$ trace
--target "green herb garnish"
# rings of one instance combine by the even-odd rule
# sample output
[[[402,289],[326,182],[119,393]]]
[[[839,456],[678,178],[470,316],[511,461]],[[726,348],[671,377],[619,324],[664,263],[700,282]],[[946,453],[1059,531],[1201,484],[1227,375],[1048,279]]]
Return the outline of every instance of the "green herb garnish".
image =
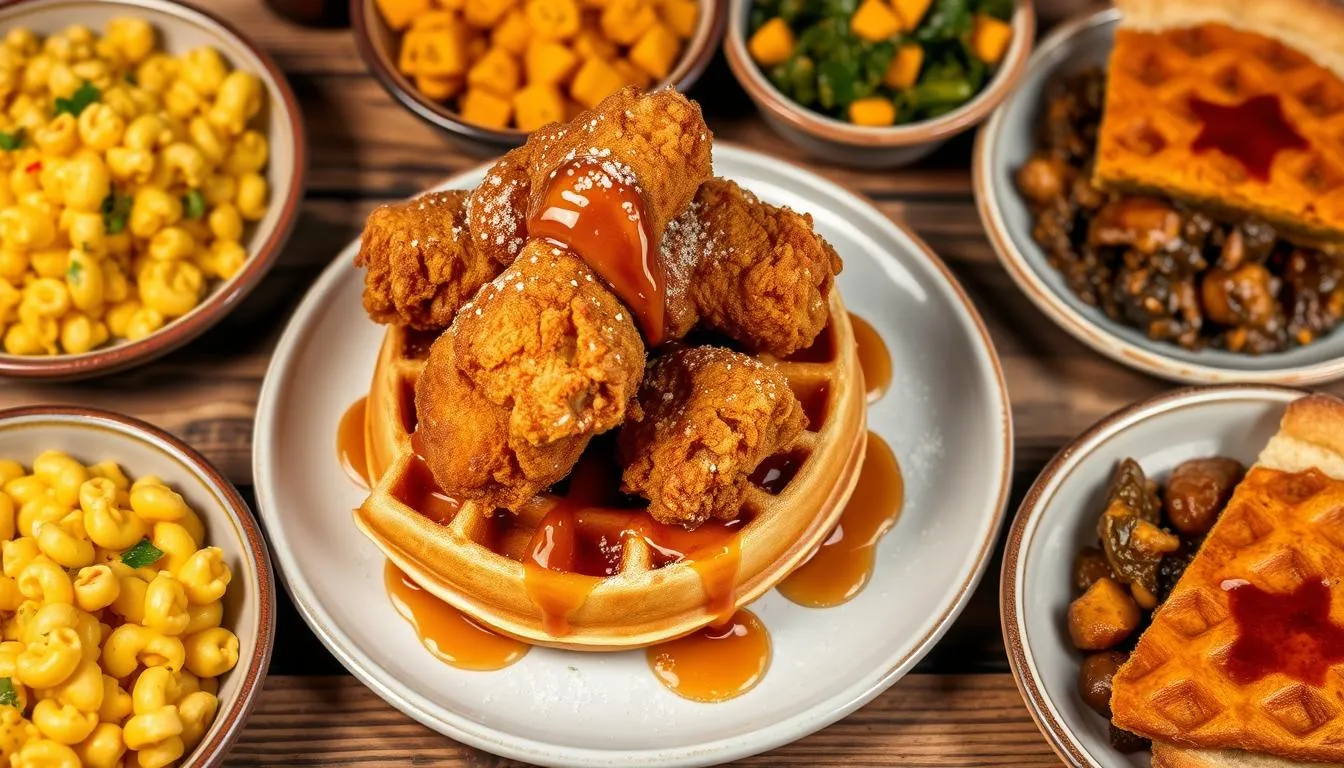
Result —
[[[131,208],[132,200],[131,196],[120,194],[113,190],[104,200],[101,207],[104,220],[106,234],[116,235],[122,233],[125,229]]]
[[[89,82],[85,81],[70,98],[55,98],[55,111],[57,115],[68,113],[76,117],[80,115],[85,108],[98,101],[101,95],[101,91]]]
[[[198,219],[205,215],[206,209],[206,201],[201,191],[197,189],[192,189],[187,194],[182,197],[182,202],[185,216],[190,219]]]
[[[66,271],[66,276],[67,280],[71,285],[78,286],[82,283],[83,277],[84,266],[81,261],[72,259]]]
[[[164,556],[164,552],[156,547],[146,538],[122,554],[121,561],[126,565],[132,568],[146,567],[154,564]]]
[[[18,694],[11,679],[7,677],[0,677],[0,706],[5,706],[18,707],[19,703]]]
[[[123,78],[125,82],[133,86],[138,86],[138,77],[134,71],[128,71],[124,74]]]
[[[21,126],[12,132],[0,132],[0,150],[7,151],[14,151],[22,146],[24,139],[24,130]]]

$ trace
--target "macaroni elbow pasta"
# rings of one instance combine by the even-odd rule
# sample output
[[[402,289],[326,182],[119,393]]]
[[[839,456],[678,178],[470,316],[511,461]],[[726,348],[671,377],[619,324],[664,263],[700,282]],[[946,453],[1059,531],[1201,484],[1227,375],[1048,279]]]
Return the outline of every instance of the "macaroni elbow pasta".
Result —
[[[141,18],[110,19],[102,36],[78,24],[43,38],[24,28],[11,29],[0,38],[0,349],[11,355],[86,354],[117,338],[132,341],[147,337],[202,304],[215,280],[227,280],[240,272],[248,257],[245,241],[250,224],[266,217],[271,189],[265,173],[271,147],[257,120],[268,92],[257,75],[233,68],[217,50],[203,45],[175,56],[159,51],[155,28]]]
[[[18,461],[0,458],[0,610],[9,618],[0,619],[0,676],[14,693],[10,704],[0,703],[0,763],[13,768],[124,768],[168,768],[200,744],[219,710],[219,678],[238,665],[239,637],[223,624],[224,604],[234,573],[223,548],[208,545],[205,524],[186,499],[158,477],[145,476],[133,482],[115,461],[86,464],[65,452],[46,451],[34,458],[30,470]],[[147,264],[183,265],[181,255],[159,260],[149,254]],[[42,311],[55,292],[29,308],[30,313]]]

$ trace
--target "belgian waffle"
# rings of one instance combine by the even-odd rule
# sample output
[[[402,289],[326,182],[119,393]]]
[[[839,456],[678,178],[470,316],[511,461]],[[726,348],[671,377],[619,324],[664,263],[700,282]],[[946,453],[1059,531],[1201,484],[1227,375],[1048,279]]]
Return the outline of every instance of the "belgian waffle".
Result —
[[[1318,618],[1328,633],[1344,635],[1344,401],[1317,394],[1290,404],[1278,433],[1261,454],[1166,602],[1159,608],[1128,661],[1114,677],[1112,703],[1115,725],[1153,739],[1187,749],[1238,750],[1298,761],[1344,762],[1344,654],[1344,642],[1318,652],[1302,645],[1299,634],[1270,650],[1271,665],[1250,676],[1239,672],[1249,626],[1236,618],[1233,592],[1250,586],[1281,602],[1307,587],[1326,590],[1324,616]],[[1163,745],[1162,765],[1201,765],[1194,756]],[[1307,659],[1323,659],[1316,673],[1305,675],[1286,666]],[[1291,617],[1294,632],[1305,626],[1302,612]],[[1257,622],[1275,621],[1258,613]]]
[[[530,565],[523,564],[530,540],[557,499],[542,495],[515,514],[453,503],[434,493],[429,473],[411,446],[415,422],[414,387],[428,347],[399,327],[387,330],[368,400],[368,441],[372,476],[379,478],[367,501],[355,512],[356,523],[399,568],[430,592],[489,627],[534,644],[593,651],[641,647],[682,635],[720,619],[769,590],[815,551],[833,529],[857,480],[866,446],[864,385],[849,317],[837,291],[830,292],[830,321],[811,347],[777,363],[809,416],[809,429],[779,456],[792,473],[752,487],[738,526],[726,526],[702,548],[671,557],[617,515],[597,511],[576,516],[577,534],[610,556],[610,574],[548,572],[544,595],[528,582]],[[556,602],[564,604],[563,615],[554,616]]]
[[[1325,0],[1116,0],[1124,15],[1110,60],[1105,107],[1099,137],[1094,181],[1106,188],[1164,194],[1218,211],[1255,214],[1309,241],[1344,239],[1344,25],[1344,10]],[[1254,102],[1267,108],[1216,118],[1199,111],[1248,106]],[[1211,149],[1200,142],[1206,126],[1224,133]],[[1225,150],[1229,142],[1249,153],[1231,157]],[[1284,141],[1268,142],[1276,124]]]

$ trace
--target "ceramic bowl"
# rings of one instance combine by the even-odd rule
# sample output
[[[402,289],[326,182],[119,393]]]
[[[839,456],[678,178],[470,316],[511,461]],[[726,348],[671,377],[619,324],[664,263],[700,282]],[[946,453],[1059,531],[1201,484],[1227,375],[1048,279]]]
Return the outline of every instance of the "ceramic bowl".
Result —
[[[777,90],[752,59],[747,49],[748,20],[754,0],[720,0],[728,5],[728,21],[724,47],[728,62],[735,76],[771,127],[787,139],[815,156],[838,164],[871,168],[888,168],[909,164],[932,152],[950,137],[968,130],[984,120],[1013,89],[1024,69],[1031,51],[1035,32],[1035,12],[1033,3],[1028,0],[1017,0],[1011,22],[1013,35],[1010,45],[993,77],[971,101],[939,117],[914,123],[889,127],[864,127],[826,116],[799,105]]]
[[[116,343],[81,355],[29,357],[0,354],[0,377],[47,379],[73,379],[105,374],[139,365],[181,347],[217,323],[255,287],[275,263],[291,233],[303,195],[307,151],[300,108],[283,75],[269,55],[242,36],[231,24],[204,10],[170,0],[17,0],[0,6],[0,30],[23,26],[45,36],[73,24],[84,24],[100,34],[110,19],[129,15],[146,19],[157,29],[160,48],[176,55],[201,45],[215,46],[232,67],[244,69],[258,76],[266,87],[266,105],[252,124],[265,133],[270,145],[269,160],[264,173],[270,186],[270,203],[265,217],[245,229],[243,243],[249,255],[245,268],[229,280],[217,282],[198,307],[141,341]]]
[[[126,416],[84,407],[39,406],[0,410],[0,458],[14,459],[30,468],[33,457],[45,450],[62,450],[85,464],[106,460],[116,461],[131,478],[155,474],[180,493],[205,523],[207,543],[221,548],[233,574],[225,599],[223,624],[239,637],[239,663],[221,678],[218,713],[199,746],[179,764],[184,767],[218,766],[240,733],[261,691],[272,651],[275,614],[274,584],[267,549],[258,524],[238,493],[205,458],[174,437],[150,425]]]
[[[979,134],[973,157],[974,190],[980,215],[1000,262],[1030,299],[1062,328],[1093,349],[1125,365],[1153,375],[1187,383],[1273,383],[1300,386],[1344,377],[1344,332],[1333,333],[1309,345],[1281,353],[1254,356],[1213,349],[1194,351],[1147,338],[1141,331],[1110,319],[1099,308],[1085,304],[1070,290],[1061,274],[1049,265],[1046,254],[1032,238],[1032,216],[1015,184],[1014,175],[1033,152],[1036,128],[1051,85],[1061,77],[1087,69],[1106,66],[1119,16],[1117,10],[1109,9],[1062,24],[1039,43],[1015,92],[1001,105]]]
[[[1218,455],[1233,457],[1249,467],[1277,428],[1287,404],[1307,393],[1279,386],[1224,385],[1188,388],[1160,395],[1107,416],[1060,451],[1027,492],[1010,531],[1001,574],[1000,603],[1004,637],[1013,674],[1034,719],[1054,750],[1074,768],[1148,768],[1148,752],[1124,755],[1109,746],[1107,721],[1090,709],[1077,692],[1077,678],[1083,654],[1072,647],[1066,624],[1067,609],[1074,596],[1071,575],[1073,558],[1082,546],[1097,542],[1096,525],[1103,508],[1107,484],[1118,461],[1133,457],[1149,476],[1162,481],[1176,465],[1188,459]]]
[[[358,50],[368,67],[387,92],[412,113],[443,130],[470,154],[480,157],[492,157],[509,148],[522,145],[529,133],[516,129],[493,129],[467,122],[454,110],[444,104],[424,97],[409,79],[398,70],[396,63],[400,33],[394,31],[386,24],[374,0],[350,0],[350,11]],[[701,10],[695,31],[686,44],[679,61],[667,78],[654,87],[671,86],[682,92],[688,91],[712,59],[724,29],[726,15],[723,0],[699,0]]]

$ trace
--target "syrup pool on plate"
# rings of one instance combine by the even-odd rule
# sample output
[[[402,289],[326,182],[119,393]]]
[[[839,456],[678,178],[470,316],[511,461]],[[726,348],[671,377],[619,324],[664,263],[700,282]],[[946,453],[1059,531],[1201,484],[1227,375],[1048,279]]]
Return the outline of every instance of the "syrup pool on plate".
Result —
[[[890,354],[881,337],[873,326],[860,317],[851,313],[850,317],[852,330],[858,350],[860,365],[864,375],[868,403],[872,404],[882,398],[890,386],[892,377],[892,364]]]
[[[684,637],[656,645],[645,650],[648,663],[656,678],[671,691],[690,700],[708,703],[726,701],[746,693],[762,679],[770,663],[771,643],[768,631],[758,618],[748,610],[739,608],[727,622],[717,626],[703,628]]]
[[[369,488],[366,443],[366,429],[365,425],[367,398],[363,397],[352,404],[343,414],[339,423],[337,437],[337,452],[339,461],[349,477],[363,488]]]
[[[498,634],[476,623],[457,610],[422,589],[389,561],[385,567],[384,577],[386,590],[396,611],[410,623],[421,643],[434,657],[455,667],[468,670],[487,671],[502,669],[522,658],[531,647],[527,644]]]

